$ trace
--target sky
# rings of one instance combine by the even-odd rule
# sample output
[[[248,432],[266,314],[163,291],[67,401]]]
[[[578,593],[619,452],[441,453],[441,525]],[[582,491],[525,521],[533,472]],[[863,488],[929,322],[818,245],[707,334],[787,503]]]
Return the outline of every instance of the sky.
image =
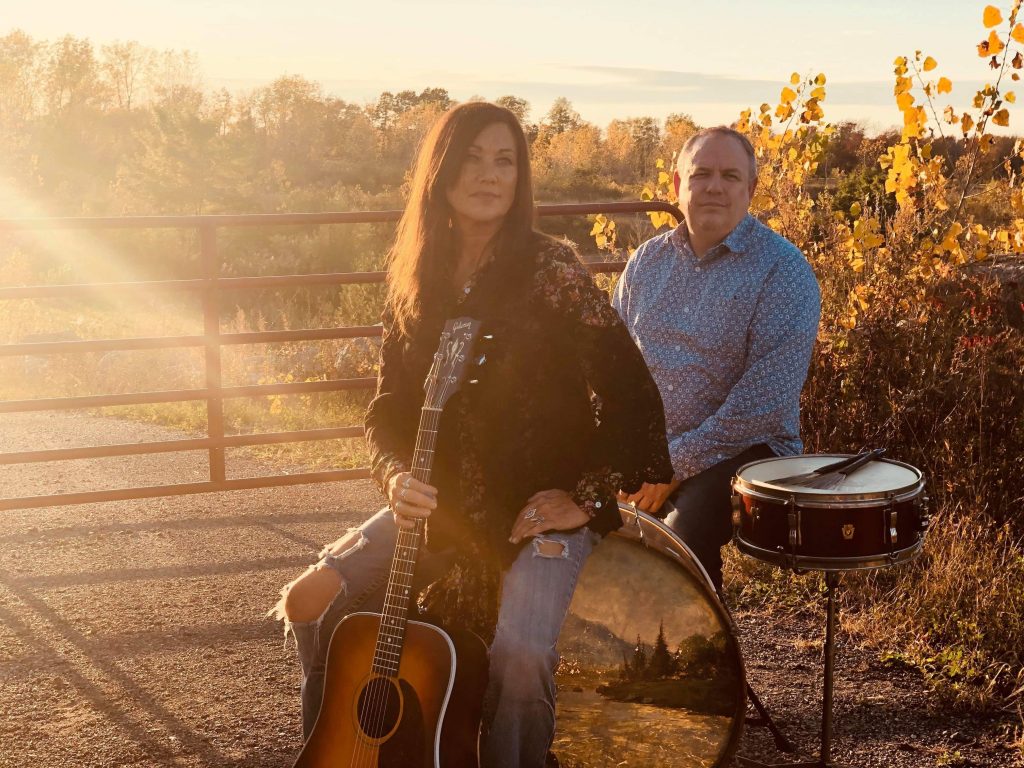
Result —
[[[289,73],[320,82],[325,92],[359,104],[375,100],[380,92],[442,86],[457,100],[517,95],[531,103],[531,120],[541,119],[555,97],[566,96],[584,118],[604,127],[613,118],[689,113],[701,125],[733,121],[743,108],[776,102],[791,73],[826,74],[828,95],[824,105],[828,121],[857,120],[878,131],[901,120],[892,99],[893,58],[920,50],[940,63],[932,75],[948,77],[955,85],[947,103],[962,111],[991,73],[975,47],[988,34],[981,22],[983,7],[991,1],[1008,13],[1006,0],[650,0],[640,3],[623,0],[362,0],[290,0],[284,3],[261,0],[92,0],[88,3],[57,1],[17,2],[0,12],[0,34],[19,28],[36,39],[52,41],[66,34],[89,38],[97,46],[118,40],[134,40],[150,48],[188,50],[197,54],[205,87],[247,90]]]

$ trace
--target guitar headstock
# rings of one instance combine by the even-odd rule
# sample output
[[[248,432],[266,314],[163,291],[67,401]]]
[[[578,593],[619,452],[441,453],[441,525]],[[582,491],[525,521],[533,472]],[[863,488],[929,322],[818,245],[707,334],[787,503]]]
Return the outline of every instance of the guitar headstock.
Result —
[[[476,339],[480,329],[480,321],[465,317],[461,317],[447,320],[432,365],[424,384],[426,395],[424,408],[442,410],[449,398],[459,390],[469,368],[482,362],[471,357]]]

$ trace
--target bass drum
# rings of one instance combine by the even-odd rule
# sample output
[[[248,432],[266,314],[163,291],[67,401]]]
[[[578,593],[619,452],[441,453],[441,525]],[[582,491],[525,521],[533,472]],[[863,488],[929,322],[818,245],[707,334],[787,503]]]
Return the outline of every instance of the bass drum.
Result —
[[[734,627],[699,562],[677,535],[659,521],[629,506],[619,505],[626,524],[596,547],[583,568],[558,644],[561,660],[557,673],[557,727],[552,749],[563,768],[630,766],[712,767],[725,765],[736,749],[747,707],[744,670]]]

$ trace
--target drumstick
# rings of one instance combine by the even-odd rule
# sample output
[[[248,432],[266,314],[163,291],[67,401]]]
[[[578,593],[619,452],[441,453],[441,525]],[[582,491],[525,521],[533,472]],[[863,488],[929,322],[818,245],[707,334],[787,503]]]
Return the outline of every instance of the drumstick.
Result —
[[[857,470],[884,453],[885,449],[876,449],[860,456],[846,467],[823,474],[814,479],[804,483],[803,487],[822,489],[833,489],[837,487]]]
[[[869,461],[879,457],[884,453],[886,449],[882,448],[869,451],[865,451],[844,459],[821,466],[815,470],[800,474],[777,478],[768,482],[781,485],[800,485],[806,487],[826,488],[835,486],[827,484],[837,478],[844,479],[849,472],[856,470]],[[824,480],[826,485],[819,485],[813,481]]]

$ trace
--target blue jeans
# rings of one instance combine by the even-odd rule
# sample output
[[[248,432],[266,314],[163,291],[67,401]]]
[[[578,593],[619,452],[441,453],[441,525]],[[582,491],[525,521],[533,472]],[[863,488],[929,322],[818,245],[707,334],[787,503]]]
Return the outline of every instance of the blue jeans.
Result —
[[[503,577],[502,597],[495,637],[490,650],[489,682],[484,701],[481,761],[483,768],[542,768],[554,734],[555,691],[553,675],[559,658],[555,647],[581,568],[599,537],[586,528],[572,533],[549,532],[528,542]],[[317,719],[322,701],[326,654],[332,632],[345,616],[357,610],[381,611],[398,530],[388,509],[383,509],[355,530],[358,538],[339,554],[343,538],[325,548],[313,568],[332,567],[342,576],[343,586],[322,616],[314,622],[287,622],[286,633],[295,637],[302,673],[301,693],[304,737],[308,738]],[[418,591],[444,574],[451,564],[451,553],[437,554],[421,549],[413,588]],[[561,554],[543,554],[539,545],[546,541],[562,544]]]
[[[582,566],[600,537],[587,527],[572,533],[550,532],[535,538],[525,545],[503,577],[501,602],[496,633],[490,649],[490,676],[485,697],[481,746],[481,764],[483,768],[542,768],[553,739],[555,727],[555,695],[554,674],[559,658],[556,645]],[[549,540],[562,544],[561,555],[542,554],[541,545]]]
[[[727,459],[684,481],[669,498],[664,508],[668,511],[665,521],[689,547],[707,572],[716,590],[721,594],[723,581],[721,548],[730,541],[733,531],[732,521],[731,482],[737,470],[746,463],[776,456],[767,445],[758,444],[731,458]]]

